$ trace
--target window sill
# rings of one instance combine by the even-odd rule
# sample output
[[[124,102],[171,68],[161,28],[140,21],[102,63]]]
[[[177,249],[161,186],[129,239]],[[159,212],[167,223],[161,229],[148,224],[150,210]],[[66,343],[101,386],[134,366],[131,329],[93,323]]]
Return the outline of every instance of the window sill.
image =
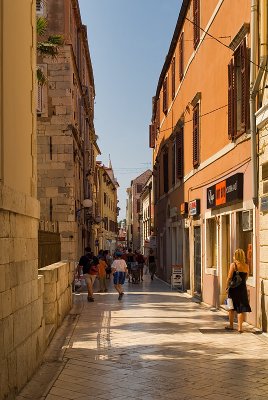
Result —
[[[213,267],[209,267],[211,268],[206,268],[205,271],[206,274],[209,275],[217,276],[217,268]]]

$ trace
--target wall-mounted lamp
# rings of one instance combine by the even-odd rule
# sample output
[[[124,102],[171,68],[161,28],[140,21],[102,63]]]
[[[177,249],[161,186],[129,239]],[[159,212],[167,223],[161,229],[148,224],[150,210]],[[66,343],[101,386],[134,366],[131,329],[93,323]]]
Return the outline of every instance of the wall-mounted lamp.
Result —
[[[80,209],[76,210],[76,216],[79,216],[80,212],[84,209],[88,209],[92,207],[93,203],[91,199],[84,199],[82,203],[82,207]]]

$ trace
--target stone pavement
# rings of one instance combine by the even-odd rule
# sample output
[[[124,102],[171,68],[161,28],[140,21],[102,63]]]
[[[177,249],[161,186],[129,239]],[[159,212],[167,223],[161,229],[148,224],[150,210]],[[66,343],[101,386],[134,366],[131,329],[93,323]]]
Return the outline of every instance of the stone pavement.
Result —
[[[227,314],[223,311],[216,311],[193,301],[188,295],[170,291],[169,286],[157,279],[150,281],[147,275],[144,282],[136,285],[125,283],[125,295],[120,303],[112,286],[108,293],[95,294],[95,303],[88,303],[85,293],[75,294],[75,305],[71,313],[56,334],[48,350],[43,364],[37,373],[16,399],[18,400],[33,399],[59,400],[68,399],[91,400],[196,400],[224,400],[228,399],[259,400],[268,399],[268,340],[264,335],[256,334],[250,325],[245,325],[246,332],[242,334],[225,331],[224,327],[227,323]]]

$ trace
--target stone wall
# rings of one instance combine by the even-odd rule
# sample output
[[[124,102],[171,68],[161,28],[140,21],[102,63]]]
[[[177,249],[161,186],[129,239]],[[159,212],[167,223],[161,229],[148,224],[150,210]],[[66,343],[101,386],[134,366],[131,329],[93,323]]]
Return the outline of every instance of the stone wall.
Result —
[[[72,305],[72,292],[71,285],[73,277],[73,264],[65,262],[60,262],[38,270],[37,246],[39,203],[34,199],[4,186],[0,183],[0,245],[1,249],[0,256],[0,372],[0,400],[13,399],[34,373],[41,362],[46,348],[55,331],[69,311]],[[51,323],[53,329],[47,329]],[[9,211],[6,204],[10,204]]]
[[[43,299],[44,281],[43,277],[38,277],[38,261],[37,240],[39,209],[39,203],[33,198],[0,184],[0,245],[1,249],[0,256],[0,375],[0,399],[13,399],[18,392],[32,375],[42,359],[44,348],[45,321],[43,315]]]
[[[64,318],[70,310],[72,306],[72,286],[74,270],[74,262],[59,262],[39,269],[38,273],[44,277],[44,316],[46,326],[51,325],[53,332],[60,326]]]
[[[262,199],[267,201],[268,195],[268,177],[267,173],[268,169],[268,158],[267,135],[268,111],[266,111],[266,119],[262,115],[262,120],[266,120],[265,128],[260,130],[260,141],[259,145],[260,151],[260,155],[259,159],[260,163],[260,184],[259,188],[260,200],[260,207],[259,226],[260,230],[259,234],[260,240],[260,269],[259,273],[260,281],[260,316],[259,325],[264,331],[268,332],[268,211],[263,207],[261,203]],[[268,106],[266,105],[266,110],[268,110]],[[265,109],[263,113],[265,116]]]

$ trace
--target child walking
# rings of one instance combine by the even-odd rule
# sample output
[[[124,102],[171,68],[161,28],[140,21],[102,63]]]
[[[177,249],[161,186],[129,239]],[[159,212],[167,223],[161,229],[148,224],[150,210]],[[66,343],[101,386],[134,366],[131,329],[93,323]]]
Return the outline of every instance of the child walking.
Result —
[[[119,294],[118,300],[121,300],[124,294],[122,286],[124,284],[127,270],[127,266],[126,262],[122,258],[122,253],[120,252],[116,252],[115,255],[115,259],[112,264],[112,271],[114,279],[114,286],[117,291]]]

